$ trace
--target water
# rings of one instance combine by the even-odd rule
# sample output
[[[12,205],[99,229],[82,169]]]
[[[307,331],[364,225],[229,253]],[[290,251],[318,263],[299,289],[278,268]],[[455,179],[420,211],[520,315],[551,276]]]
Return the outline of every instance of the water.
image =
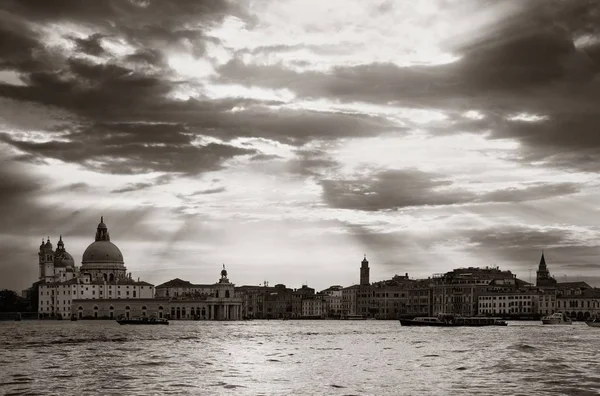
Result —
[[[571,326],[543,326],[532,323],[514,322],[507,327],[465,328],[433,328],[401,327],[398,321],[262,321],[240,322],[173,322],[168,326],[120,326],[114,322],[102,321],[79,322],[24,321],[20,322],[0,322],[0,395],[87,395],[102,394],[137,395],[421,395],[600,395],[600,329],[578,324]]]

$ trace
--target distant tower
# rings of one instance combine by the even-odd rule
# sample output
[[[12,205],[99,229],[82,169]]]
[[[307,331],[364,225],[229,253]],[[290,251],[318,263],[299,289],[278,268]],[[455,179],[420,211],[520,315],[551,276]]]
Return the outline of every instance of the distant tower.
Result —
[[[367,259],[366,258],[366,253],[361,263],[360,274],[360,285],[368,285],[370,284],[369,280],[370,274],[369,263]]]
[[[221,277],[219,281],[219,283],[229,283],[229,281],[227,277],[228,274],[226,268],[225,270],[225,266],[223,263],[223,268],[221,272]]]
[[[40,246],[40,250],[38,254],[39,258],[40,276],[40,280],[51,281],[54,276],[54,256],[53,247],[48,236],[46,243],[42,242]]]
[[[551,287],[556,285],[556,280],[551,276],[546,264],[544,254],[542,250],[542,254],[537,272],[536,281],[536,287]]]

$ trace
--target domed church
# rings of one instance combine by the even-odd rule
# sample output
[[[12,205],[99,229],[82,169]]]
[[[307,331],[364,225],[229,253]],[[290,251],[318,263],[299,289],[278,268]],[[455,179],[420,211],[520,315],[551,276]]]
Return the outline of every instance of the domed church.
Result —
[[[227,271],[223,265],[219,282],[211,285],[196,285],[176,279],[162,285],[155,291],[154,286],[146,282],[132,279],[131,273],[127,273],[122,252],[111,240],[107,226],[102,216],[96,229],[95,240],[84,251],[80,267],[75,266],[73,256],[67,252],[61,235],[55,251],[49,238],[41,244],[39,252],[39,263],[40,273],[39,280],[32,286],[38,296],[38,314],[40,318],[71,319],[114,319],[120,317],[168,317],[172,319],[237,320],[241,318],[241,299],[235,295],[235,285],[229,282]]]
[[[154,297],[154,286],[149,283],[132,279],[131,273],[127,273],[122,253],[118,247],[110,241],[110,237],[107,226],[102,216],[96,230],[95,241],[88,246],[83,255],[80,268],[76,266],[72,255],[66,251],[61,235],[55,251],[49,238],[39,246],[39,281],[33,284],[38,290],[38,312],[41,317],[69,318],[73,315],[80,317],[88,316],[98,318],[104,316],[111,317],[116,313],[108,309],[103,313],[98,311],[97,302],[93,303],[90,312],[82,312],[81,305],[73,306],[79,301],[116,300],[121,301],[125,304],[132,299],[148,299]]]

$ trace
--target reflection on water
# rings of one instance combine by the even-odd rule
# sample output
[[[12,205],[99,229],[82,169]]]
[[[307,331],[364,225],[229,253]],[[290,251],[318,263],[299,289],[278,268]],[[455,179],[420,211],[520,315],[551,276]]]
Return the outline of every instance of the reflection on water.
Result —
[[[571,326],[546,326],[514,322],[507,327],[467,328],[435,328],[401,327],[397,321],[265,321],[239,322],[173,322],[168,326],[120,326],[113,322],[95,321],[61,322],[24,322],[0,322],[0,394],[54,394],[69,395],[92,394],[148,395],[152,394],[205,395],[410,395],[425,394],[448,395],[521,395],[598,394],[600,390],[600,374],[597,369],[600,355],[600,329],[578,324]]]

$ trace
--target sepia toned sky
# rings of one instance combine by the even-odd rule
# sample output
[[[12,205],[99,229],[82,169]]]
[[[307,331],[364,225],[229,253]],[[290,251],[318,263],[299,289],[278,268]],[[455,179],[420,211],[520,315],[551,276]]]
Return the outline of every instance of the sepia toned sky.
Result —
[[[215,283],[223,262],[235,284],[284,283],[289,287],[356,284],[363,253],[371,260],[371,281],[406,273],[415,279],[465,266],[501,266],[528,282],[543,248],[550,271],[559,280],[584,280],[600,286],[600,6],[597,1],[533,0],[416,0],[412,1],[302,0],[199,1],[195,0],[4,0],[0,10],[0,288],[24,289],[38,278],[37,253],[41,239],[49,236],[55,245],[60,234],[78,264],[87,245],[92,242],[101,214],[134,277],[158,284],[176,277],[199,283]]]

